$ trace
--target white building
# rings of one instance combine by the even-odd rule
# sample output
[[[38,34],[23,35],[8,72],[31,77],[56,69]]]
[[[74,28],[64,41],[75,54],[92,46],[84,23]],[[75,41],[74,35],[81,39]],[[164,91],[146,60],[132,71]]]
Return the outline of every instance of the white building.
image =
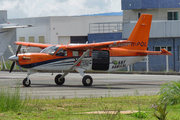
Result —
[[[34,27],[23,29],[21,28],[17,29],[17,41],[33,42],[37,43],[56,44],[66,44],[71,40],[76,43],[79,42],[86,42],[87,40],[87,36],[89,32],[89,24],[92,23],[109,22],[113,22],[122,21],[123,17],[124,16],[56,16],[52,17],[42,17],[30,18],[14,19],[10,19],[8,20],[9,22],[23,24],[23,25],[28,24],[33,25]]]

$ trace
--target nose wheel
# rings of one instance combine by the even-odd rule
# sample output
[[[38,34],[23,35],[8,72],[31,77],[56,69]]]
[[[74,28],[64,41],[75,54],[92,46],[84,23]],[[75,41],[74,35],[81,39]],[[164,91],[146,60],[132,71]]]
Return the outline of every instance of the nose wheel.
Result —
[[[61,78],[61,76],[63,75],[59,74],[55,77],[55,83],[58,85],[63,85],[65,81],[65,78]]]
[[[25,78],[22,82],[22,83],[25,87],[29,87],[31,84],[30,78],[28,81],[27,78]]]
[[[91,76],[87,75],[85,75],[82,80],[83,85],[86,86],[91,86],[93,82],[93,80]]]

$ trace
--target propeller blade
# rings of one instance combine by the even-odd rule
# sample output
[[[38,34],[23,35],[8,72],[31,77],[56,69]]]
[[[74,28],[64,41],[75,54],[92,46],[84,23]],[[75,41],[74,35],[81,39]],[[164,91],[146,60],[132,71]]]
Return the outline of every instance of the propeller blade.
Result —
[[[20,66],[20,65],[18,61],[16,61],[17,64],[21,72],[23,71]]]
[[[8,47],[10,51],[13,55],[15,54],[11,46],[9,44]]]
[[[22,46],[21,43],[18,47],[17,51],[16,52],[16,57],[18,53],[19,53]]]
[[[15,63],[14,61],[12,64],[9,72],[11,73],[14,67]]]

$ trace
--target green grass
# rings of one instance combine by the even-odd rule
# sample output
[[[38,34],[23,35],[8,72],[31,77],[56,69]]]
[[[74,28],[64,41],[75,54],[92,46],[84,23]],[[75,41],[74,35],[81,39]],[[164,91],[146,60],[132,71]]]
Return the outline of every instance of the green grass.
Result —
[[[180,102],[180,81],[175,82],[175,81],[170,82],[172,83],[167,83],[162,85],[159,93],[160,94],[160,98],[159,100],[162,104],[162,102],[165,103],[172,105],[175,104],[179,104]]]
[[[10,111],[15,112],[30,112],[36,110],[38,110],[40,108],[40,104],[38,104],[38,101],[40,100],[32,100],[30,96],[26,94],[23,98],[21,97],[20,92],[20,88],[16,87],[17,88],[12,88],[1,86],[0,91],[0,113],[2,112],[6,112]],[[30,103],[33,102],[33,104]]]
[[[42,100],[38,99],[32,99],[31,95],[26,94],[25,97],[21,96],[21,92],[18,87],[12,88],[1,86],[0,93],[0,120],[9,119],[20,119],[24,120],[31,119],[46,119],[74,120],[100,120],[98,119],[107,120],[117,120],[121,119],[128,120],[137,120],[141,119],[145,120],[157,120],[157,118],[163,120],[165,119],[170,120],[176,120],[180,119],[180,103],[176,102],[177,103],[172,105],[168,104],[163,104],[165,103],[159,100],[163,97],[161,95],[147,96],[140,96],[138,92],[139,91],[135,91],[134,96],[111,97],[110,93],[108,93],[107,97],[93,98],[94,97],[80,99],[76,98],[72,99],[65,99],[64,97],[57,99],[46,99]],[[126,111],[124,110],[136,111],[140,112],[133,114],[129,115],[125,115],[118,113],[121,111]],[[108,113],[104,114],[85,114],[85,112],[92,112],[95,111],[105,111]],[[166,84],[162,86],[161,90],[165,89],[168,85]],[[106,114],[111,112],[112,111],[116,111],[116,114]],[[176,82],[172,82],[171,84],[175,83],[176,86]],[[174,89],[170,91],[176,91]],[[178,88],[176,87],[170,87],[173,88]]]
[[[32,97],[26,97],[29,99],[19,99],[19,92],[17,92],[18,94],[16,100],[12,99],[13,101],[7,103],[13,103],[13,104],[15,108],[15,109],[2,110],[0,113],[0,119],[51,119],[74,120],[78,119],[85,120],[94,120],[105,119],[110,120],[115,119],[134,120],[143,119],[156,120],[156,117],[154,115],[155,109],[151,106],[154,105],[159,97],[159,96],[134,96],[112,97],[90,98],[76,99],[78,98],[70,99],[56,99],[34,100],[30,98]],[[112,111],[133,110],[138,110],[140,105],[142,111],[146,112],[145,113],[145,118],[140,118],[135,115],[123,115],[118,113],[113,115],[111,114],[84,114],[84,112],[101,111]],[[180,119],[180,104],[178,104],[171,106],[167,106],[168,116],[167,114],[167,119]]]

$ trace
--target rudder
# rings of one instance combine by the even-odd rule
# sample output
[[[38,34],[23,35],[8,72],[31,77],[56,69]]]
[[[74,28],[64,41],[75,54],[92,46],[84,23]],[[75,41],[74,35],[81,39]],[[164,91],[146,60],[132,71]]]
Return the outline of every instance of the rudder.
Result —
[[[126,47],[128,49],[143,50],[147,50],[148,43],[150,31],[152,18],[152,15],[148,14],[142,14],[139,19],[134,28],[131,34],[128,39],[128,41],[133,42],[135,42],[135,44],[132,44]]]

